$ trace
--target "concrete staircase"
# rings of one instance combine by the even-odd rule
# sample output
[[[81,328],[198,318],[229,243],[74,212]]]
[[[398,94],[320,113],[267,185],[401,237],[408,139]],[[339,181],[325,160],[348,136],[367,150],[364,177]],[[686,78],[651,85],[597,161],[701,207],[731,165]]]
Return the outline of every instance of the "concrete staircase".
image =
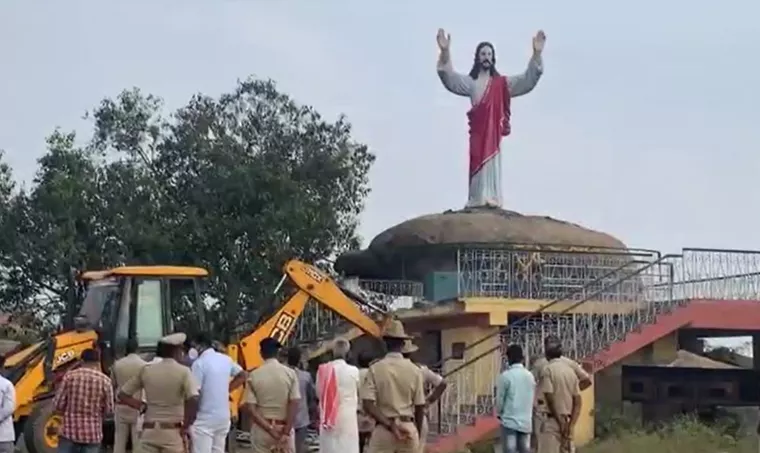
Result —
[[[445,375],[448,387],[438,407],[430,410],[430,429],[427,450],[436,453],[453,453],[476,441],[495,435],[499,423],[494,416],[495,379],[503,368],[503,349],[510,343],[521,343],[529,359],[542,354],[543,339],[548,335],[558,335],[563,341],[567,355],[582,363],[593,372],[598,371],[688,323],[688,301],[675,298],[673,278],[644,280],[642,276],[661,266],[665,260],[680,260],[680,256],[666,256],[629,270],[602,285],[588,285],[596,290],[587,294],[585,288],[567,295],[567,300],[578,301],[560,313],[537,312],[501,330],[498,338],[479,344],[489,346],[470,361]],[[599,294],[614,294],[614,286],[633,284],[640,286],[637,300],[598,300]],[[595,312],[587,306],[604,302],[604,312]],[[651,285],[641,285],[641,281],[650,281]]]
[[[556,299],[553,303],[564,310],[540,310],[504,328],[497,334],[473,343],[466,348],[464,360],[446,359],[442,365],[448,387],[438,405],[429,409],[430,433],[426,450],[437,453],[453,453],[496,432],[498,424],[494,416],[495,379],[503,368],[502,349],[510,343],[521,343],[529,360],[542,354],[543,339],[548,335],[557,335],[562,339],[567,355],[583,363],[591,371],[599,371],[671,332],[689,324],[699,304],[693,299],[740,300],[760,300],[760,252],[735,250],[684,249],[682,254],[661,256],[658,252],[615,254],[597,259],[560,252],[547,259],[548,253],[506,252],[458,253],[459,297],[494,297],[500,299]],[[304,314],[295,335],[302,341],[318,339],[334,331],[341,321],[332,314]],[[389,300],[395,300],[397,290],[383,289]],[[539,272],[532,258],[541,255]],[[529,255],[531,265],[526,267],[523,259]],[[759,314],[753,325],[760,322]],[[398,293],[405,296],[408,290]]]
[[[431,421],[431,433],[428,438],[428,452],[449,453],[457,450],[473,442],[495,434],[499,425],[493,414],[495,389],[487,394],[477,394],[471,403],[462,403],[455,407],[448,406],[449,410],[441,412],[441,416]],[[602,370],[647,345],[689,324],[689,315],[688,302],[684,301],[673,307],[672,311],[660,315],[650,324],[641,325],[630,332],[622,339],[588,357],[575,357],[575,359],[584,364],[584,368],[594,372]],[[450,384],[468,387],[462,380],[468,378],[464,369],[462,374],[447,379]]]

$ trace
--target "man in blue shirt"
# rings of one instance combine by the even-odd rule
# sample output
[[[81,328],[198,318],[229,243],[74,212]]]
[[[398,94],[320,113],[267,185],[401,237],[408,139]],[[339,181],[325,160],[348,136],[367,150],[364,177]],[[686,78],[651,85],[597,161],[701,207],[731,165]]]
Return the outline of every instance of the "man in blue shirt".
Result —
[[[509,366],[499,377],[497,384],[496,406],[497,414],[502,426],[501,433],[501,440],[503,453],[530,453],[530,440],[532,429],[532,421],[536,382],[531,372],[524,367],[524,356],[522,346],[514,344],[508,347],[506,353]]]

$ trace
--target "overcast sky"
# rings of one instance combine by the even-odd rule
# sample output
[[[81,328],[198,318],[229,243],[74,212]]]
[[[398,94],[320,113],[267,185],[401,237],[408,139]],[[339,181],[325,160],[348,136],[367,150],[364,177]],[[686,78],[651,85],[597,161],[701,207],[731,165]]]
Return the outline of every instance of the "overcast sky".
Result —
[[[612,2],[608,1],[528,2],[481,0],[469,8],[451,0],[366,2],[342,0],[240,1],[203,0],[37,1],[4,0],[0,7],[0,47],[3,83],[0,88],[0,141],[20,179],[29,180],[44,149],[44,137],[56,126],[87,131],[81,115],[103,98],[133,85],[163,97],[171,108],[183,104],[196,91],[214,95],[232,89],[237,79],[251,74],[276,80],[280,88],[332,118],[344,112],[354,125],[356,138],[370,145],[378,159],[371,175],[372,190],[360,229],[365,240],[408,217],[462,207],[467,196],[466,100],[444,91],[435,73],[437,27],[450,31],[455,66],[465,72],[477,41],[488,40],[495,43],[500,71],[510,74],[523,71],[529,56],[531,36],[541,27],[546,31],[545,74],[535,91],[513,103],[513,134],[503,143],[505,207],[522,212],[558,217],[615,234],[631,246],[677,251],[685,245],[760,249],[760,25],[760,4],[757,0]]]

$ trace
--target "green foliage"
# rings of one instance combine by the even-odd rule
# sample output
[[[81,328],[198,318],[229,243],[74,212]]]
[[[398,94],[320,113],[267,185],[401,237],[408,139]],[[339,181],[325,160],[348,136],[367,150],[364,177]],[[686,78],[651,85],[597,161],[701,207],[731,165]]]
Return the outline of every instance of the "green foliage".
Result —
[[[30,315],[22,315],[16,317],[7,323],[0,325],[0,350],[0,354],[4,354],[10,348],[12,342],[22,346],[26,346],[40,340],[43,329],[42,323]]]
[[[603,439],[608,437],[615,436],[628,432],[639,430],[641,427],[641,413],[632,414],[623,412],[617,408],[612,408],[599,405],[595,410],[594,418],[595,426],[595,435],[597,439]]]
[[[621,432],[616,435],[597,441],[581,449],[581,453],[638,453],[642,451],[652,453],[689,453],[752,452],[757,452],[756,439],[748,438],[737,439],[727,434],[719,427],[709,427],[690,418],[684,418],[656,430],[647,431],[635,430]]]
[[[368,173],[375,156],[351,138],[351,126],[343,117],[332,123],[323,119],[313,108],[299,105],[275,88],[274,82],[251,79],[239,83],[233,92],[214,98],[199,94],[173,113],[165,114],[161,99],[132,88],[114,98],[103,100],[90,114],[94,127],[92,138],[81,145],[74,134],[56,131],[47,139],[47,152],[40,160],[36,177],[28,190],[14,190],[10,169],[0,163],[0,220],[4,234],[0,246],[0,265],[7,271],[2,277],[0,310],[30,310],[39,315],[62,314],[73,269],[96,269],[125,263],[202,265],[212,272],[208,293],[222,301],[215,314],[229,333],[237,322],[253,320],[280,274],[281,265],[294,256],[311,262],[357,246],[358,217],[369,189]]]
[[[599,437],[589,445],[578,448],[578,453],[686,453],[757,453],[758,440],[754,437],[737,438],[727,433],[721,425],[712,427],[700,423],[693,418],[685,417],[663,426],[658,429],[648,430],[633,428],[624,429],[619,425],[616,434],[605,437]],[[473,445],[458,453],[493,453],[499,451],[495,444],[496,440],[490,439]]]

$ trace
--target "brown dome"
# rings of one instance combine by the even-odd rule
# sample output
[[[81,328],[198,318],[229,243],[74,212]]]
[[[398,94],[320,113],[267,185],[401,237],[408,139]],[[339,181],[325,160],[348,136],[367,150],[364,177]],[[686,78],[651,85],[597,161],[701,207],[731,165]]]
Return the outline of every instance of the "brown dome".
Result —
[[[386,230],[373,239],[366,250],[348,252],[340,256],[335,264],[336,270],[346,275],[366,278],[422,280],[430,271],[454,270],[456,265],[452,260],[458,248],[489,248],[532,245],[556,249],[568,249],[575,247],[606,249],[626,249],[625,244],[608,234],[588,229],[572,223],[545,216],[533,216],[496,208],[471,208],[423,216],[408,220]]]

